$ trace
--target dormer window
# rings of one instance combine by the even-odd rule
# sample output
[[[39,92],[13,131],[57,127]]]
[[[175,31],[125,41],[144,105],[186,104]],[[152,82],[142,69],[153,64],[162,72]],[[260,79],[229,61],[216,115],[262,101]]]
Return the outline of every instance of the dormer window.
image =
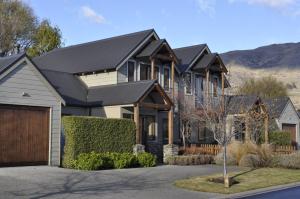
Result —
[[[185,94],[191,95],[192,93],[192,78],[191,73],[186,73],[185,76],[184,80],[185,82]]]
[[[170,68],[168,67],[164,67],[164,89],[167,91],[171,90],[170,89]]]
[[[151,66],[147,64],[140,64],[140,80],[150,80],[151,78]]]
[[[127,70],[128,78],[128,82],[132,82],[135,81],[135,77],[134,79],[135,73],[135,62],[131,61],[128,61],[127,64]]]

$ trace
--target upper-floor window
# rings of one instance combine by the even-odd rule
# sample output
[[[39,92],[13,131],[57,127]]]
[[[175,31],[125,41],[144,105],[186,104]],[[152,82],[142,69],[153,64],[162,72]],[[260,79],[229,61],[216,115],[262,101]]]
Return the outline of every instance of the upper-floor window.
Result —
[[[203,79],[201,75],[197,74],[195,76],[195,95],[198,96],[202,95],[203,87]]]
[[[131,61],[128,61],[127,64],[127,70],[128,78],[128,82],[131,82],[135,80],[134,75],[135,77],[135,62]]]
[[[218,96],[218,91],[217,93],[218,89],[218,79],[219,78],[215,77],[213,79],[213,96],[216,97]]]
[[[155,66],[154,75],[155,79],[157,79],[159,83],[159,68],[158,66]]]
[[[184,78],[185,88],[185,93],[188,94],[192,94],[192,85],[191,87],[192,83],[192,78],[191,73],[186,73]]]
[[[140,64],[140,80],[150,80],[151,78],[151,66],[147,64]]]
[[[170,69],[168,67],[164,67],[164,89],[167,91],[171,90],[170,89]]]

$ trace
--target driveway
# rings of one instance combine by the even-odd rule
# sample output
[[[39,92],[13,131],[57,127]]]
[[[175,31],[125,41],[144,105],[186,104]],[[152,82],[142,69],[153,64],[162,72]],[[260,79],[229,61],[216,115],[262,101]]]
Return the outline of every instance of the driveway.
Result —
[[[205,165],[203,166],[160,166],[152,168],[142,168],[115,170],[91,171],[86,172],[60,168],[43,166],[33,167],[20,167],[0,168],[0,198],[10,199],[11,198],[90,198],[113,199],[132,199],[136,198],[149,199],[154,199],[158,198],[171,199],[182,198],[186,199],[205,198],[213,198],[221,195],[218,194],[205,193],[189,191],[177,188],[172,185],[174,180],[193,176],[206,175],[222,171],[221,167],[213,165]],[[229,170],[235,170],[234,167]]]

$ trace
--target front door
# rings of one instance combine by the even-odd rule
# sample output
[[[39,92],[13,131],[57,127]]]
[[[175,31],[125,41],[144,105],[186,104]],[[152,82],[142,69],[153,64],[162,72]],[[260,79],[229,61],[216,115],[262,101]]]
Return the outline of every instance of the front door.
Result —
[[[155,141],[156,139],[156,135],[155,120],[155,116],[149,115],[143,115],[142,117],[141,115],[141,120],[140,122],[142,126],[141,131],[142,129],[142,144],[145,145],[146,149],[149,141]]]
[[[196,107],[199,107],[201,103],[202,105],[203,103],[203,79],[201,75],[196,74],[195,77],[195,99]]]

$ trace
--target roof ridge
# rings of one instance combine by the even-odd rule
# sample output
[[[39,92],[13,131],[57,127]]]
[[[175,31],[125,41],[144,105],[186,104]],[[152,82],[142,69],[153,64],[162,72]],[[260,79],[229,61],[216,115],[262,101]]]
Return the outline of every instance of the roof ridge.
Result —
[[[178,50],[188,48],[198,47],[204,45],[202,46],[207,46],[207,44],[205,43],[201,44],[199,44],[188,46],[181,47],[177,48],[173,48],[173,50]]]
[[[53,49],[53,50],[43,54],[43,55],[37,57],[34,59],[38,59],[44,56],[52,53],[55,52],[62,50],[68,49],[71,48],[83,46],[99,42],[103,41],[107,41],[118,38],[126,37],[141,33],[150,31],[154,31],[153,27],[152,29],[148,29],[144,30],[131,33],[124,34],[111,37],[101,39],[87,42],[82,43],[78,44],[76,44],[64,47]]]

